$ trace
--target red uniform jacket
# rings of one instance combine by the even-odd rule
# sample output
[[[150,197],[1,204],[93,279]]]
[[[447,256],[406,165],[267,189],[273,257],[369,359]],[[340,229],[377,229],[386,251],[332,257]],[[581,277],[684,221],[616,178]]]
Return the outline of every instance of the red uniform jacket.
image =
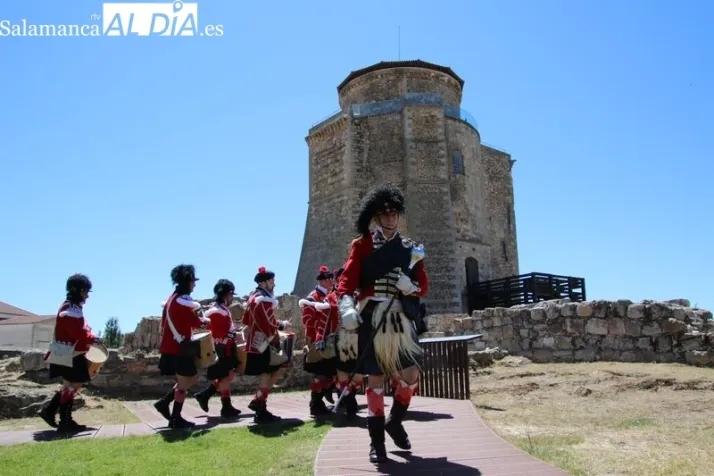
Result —
[[[60,307],[56,316],[55,333],[55,341],[71,344],[76,343],[75,351],[80,352],[84,352],[89,349],[89,345],[93,343],[95,337],[91,331],[90,327],[85,324],[82,307],[81,305],[72,304],[68,301],[64,301]]]
[[[357,301],[374,295],[374,288],[370,287],[366,289],[358,289],[360,280],[362,261],[365,257],[371,254],[373,250],[373,246],[372,233],[362,236],[352,241],[349,256],[344,266],[344,270],[340,278],[337,290],[338,297],[341,298],[345,295],[352,295],[358,290]],[[424,259],[416,264],[412,275],[415,275],[419,291],[414,293],[413,296],[424,297],[428,291],[428,277],[424,265]]]
[[[323,340],[329,335],[337,332],[339,324],[339,316],[336,296],[333,291],[328,294],[324,294],[321,289],[316,288],[310,293],[306,299],[301,299],[299,302],[302,312],[302,322],[305,328],[305,337],[308,343],[312,343]]]
[[[215,346],[221,344],[225,345],[225,356],[229,356],[234,355],[236,348],[236,333],[238,332],[234,324],[229,309],[222,305],[215,304],[203,315],[210,320],[209,329],[212,335]]]
[[[201,327],[202,323],[196,312],[200,307],[200,304],[192,299],[190,295],[180,295],[174,292],[163,306],[161,329],[162,329],[162,338],[160,346],[160,354],[181,355],[181,348],[180,343],[175,340],[174,335],[168,323],[167,313],[170,318],[178,334],[182,336],[184,340],[190,339],[192,334],[192,329]]]
[[[256,288],[251,294],[247,302],[246,308],[242,318],[242,322],[246,327],[244,331],[246,342],[246,351],[250,353],[260,353],[264,352],[269,344],[279,342],[278,330],[280,327],[280,323],[275,317],[274,312],[278,305],[278,301],[266,291],[260,288]]]

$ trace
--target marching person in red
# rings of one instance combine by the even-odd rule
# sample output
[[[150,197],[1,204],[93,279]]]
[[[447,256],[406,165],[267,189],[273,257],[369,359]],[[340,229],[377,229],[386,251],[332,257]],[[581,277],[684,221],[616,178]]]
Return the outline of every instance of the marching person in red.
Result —
[[[278,301],[273,295],[275,284],[275,274],[264,267],[260,267],[254,278],[257,286],[248,299],[242,321],[245,326],[244,332],[246,340],[247,359],[244,374],[258,377],[258,389],[253,400],[249,403],[248,408],[255,412],[254,423],[268,423],[282,419],[267,410],[267,399],[273,386],[282,375],[289,362],[278,364],[272,364],[272,348],[280,346],[279,330],[284,330],[291,324],[287,321],[278,321],[274,313],[278,306]]]
[[[302,311],[302,322],[305,328],[305,337],[307,344],[314,344],[316,351],[324,351],[327,346],[326,338],[337,331],[339,319],[336,297],[332,292],[333,286],[333,274],[327,266],[321,266],[316,277],[317,284],[307,297],[299,300],[299,305]],[[322,359],[316,362],[307,362],[307,354],[305,354],[306,359],[303,367],[306,372],[313,374],[311,389],[310,414],[314,416],[330,413],[323,400],[323,396],[330,391],[336,371],[336,358]]]
[[[345,389],[348,393],[340,400],[340,405],[344,405],[346,416],[350,418],[354,417],[358,411],[358,404],[356,398],[357,391],[362,387],[363,381],[363,376],[356,373],[350,381],[350,374],[356,370],[356,363],[357,345],[354,338],[351,339],[351,332],[340,327],[336,343],[337,351],[336,365],[337,373],[337,394],[341,395]],[[345,268],[340,268],[334,271],[334,275],[335,285],[331,294],[332,299],[337,302],[337,284]]]
[[[232,406],[230,385],[236,374],[236,370],[240,363],[237,355],[236,340],[238,332],[234,324],[228,307],[233,301],[235,290],[234,284],[226,279],[220,279],[214,287],[215,303],[204,315],[210,322],[209,329],[212,335],[218,361],[207,369],[207,378],[213,382],[204,390],[195,394],[196,399],[203,410],[207,412],[209,399],[219,391],[222,404],[221,416],[225,418],[237,417],[242,412]]]
[[[198,280],[195,273],[195,266],[182,264],[172,268],[171,278],[176,288],[163,305],[161,326],[162,332],[159,367],[161,374],[175,376],[177,381],[173,388],[163,397],[154,404],[157,411],[168,420],[170,428],[190,428],[196,424],[184,419],[181,414],[187,391],[196,383],[198,370],[196,363],[196,355],[191,341],[192,329],[204,327],[209,321],[199,317],[197,313],[201,306],[189,296],[193,291]],[[169,405],[173,400],[173,408],[169,412]]]
[[[67,279],[66,286],[66,299],[62,304],[57,312],[54,337],[56,343],[74,346],[74,351],[77,355],[73,358],[71,367],[50,363],[48,376],[52,379],[60,377],[64,380],[62,386],[44,406],[38,414],[49,426],[57,428],[57,432],[78,432],[86,430],[88,426],[78,424],[72,417],[74,396],[80,391],[84,384],[90,381],[88,362],[85,355],[92,343],[101,341],[94,336],[91,330],[85,323],[82,308],[88,297],[92,287],[92,283],[87,276],[80,274],[74,274]],[[55,421],[55,415],[59,409],[59,425]],[[44,359],[46,360],[51,356],[49,351]]]
[[[386,462],[385,430],[398,448],[411,450],[411,444],[402,423],[417,385],[422,358],[422,352],[418,341],[417,328],[421,328],[420,299],[428,292],[428,280],[423,260],[417,262],[413,269],[409,268],[412,251],[420,248],[413,241],[401,235],[398,230],[399,219],[404,210],[404,197],[398,187],[391,185],[380,185],[366,194],[361,204],[356,224],[360,236],[352,242],[350,252],[338,285],[339,305],[342,325],[346,330],[358,330],[358,347],[357,372],[367,375],[368,429],[371,441],[369,456],[372,463]],[[385,379],[393,376],[399,380],[389,417],[385,420],[383,387]],[[353,295],[358,288],[358,310]],[[374,232],[369,229],[373,222],[375,226]]]

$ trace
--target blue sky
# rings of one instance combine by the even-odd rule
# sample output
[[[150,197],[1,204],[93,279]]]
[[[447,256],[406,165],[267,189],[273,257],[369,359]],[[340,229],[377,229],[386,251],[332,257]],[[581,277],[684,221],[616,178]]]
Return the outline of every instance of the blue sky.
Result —
[[[75,271],[89,274],[95,286],[85,310],[90,324],[100,330],[108,317],[117,316],[124,331],[131,331],[142,316],[157,315],[171,288],[169,270],[181,261],[195,264],[201,278],[194,297],[209,297],[216,279],[230,277],[243,295],[250,291],[257,266],[266,265],[277,273],[277,293],[292,291],[302,242],[308,200],[307,133],[309,127],[338,109],[336,87],[350,71],[384,60],[421,59],[450,66],[466,81],[462,106],[478,120],[482,141],[510,152],[513,160],[520,270],[585,276],[589,298],[667,299],[685,297],[702,307],[714,308],[709,276],[713,269],[712,236],[714,121],[714,5],[704,0],[665,1],[362,1],[352,4],[323,1],[199,1],[200,24],[224,24],[224,37],[214,38],[0,38],[2,110],[0,117],[0,251],[0,300],[42,314],[54,313],[64,296],[64,280]],[[102,12],[100,1],[49,2],[30,0],[1,3],[0,19],[38,23],[91,23],[90,14]],[[401,53],[396,37],[401,26]]]

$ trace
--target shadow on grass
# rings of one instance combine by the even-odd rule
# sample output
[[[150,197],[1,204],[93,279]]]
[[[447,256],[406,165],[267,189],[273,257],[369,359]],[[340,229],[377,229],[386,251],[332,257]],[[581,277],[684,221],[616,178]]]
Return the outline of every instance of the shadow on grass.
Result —
[[[248,430],[253,434],[269,438],[276,437],[282,437],[296,430],[306,423],[298,418],[286,418],[275,422],[266,424],[254,425],[248,427]]]
[[[76,432],[64,433],[60,433],[55,430],[42,430],[33,432],[32,437],[35,442],[46,442],[71,439],[80,439],[89,435],[89,433],[97,431],[97,427],[88,426],[86,430]]]
[[[489,405],[480,405],[474,404],[474,407],[477,409],[491,411],[496,411],[503,412],[507,410],[501,408],[488,406]]]

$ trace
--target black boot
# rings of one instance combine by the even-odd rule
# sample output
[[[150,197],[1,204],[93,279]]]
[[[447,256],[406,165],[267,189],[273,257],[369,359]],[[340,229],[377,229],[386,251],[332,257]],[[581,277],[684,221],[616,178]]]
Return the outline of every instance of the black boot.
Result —
[[[208,404],[210,398],[216,394],[218,389],[212,384],[207,387],[207,388],[200,392],[194,394],[194,397],[197,401],[200,407],[203,411],[207,412],[209,411]]]
[[[407,433],[403,426],[403,422],[408,408],[398,401],[394,399],[389,417],[386,419],[385,430],[393,440],[396,446],[404,450],[411,450],[411,445]]]
[[[241,413],[241,411],[237,409],[232,406],[231,397],[222,397],[221,400],[222,403],[221,416],[225,418],[233,418],[238,417]]]
[[[249,403],[248,408],[255,412],[254,419],[254,424],[263,424],[276,422],[282,420],[282,418],[273,414],[267,410],[267,402],[264,400],[254,400]]]
[[[55,420],[55,416],[58,410],[60,402],[60,393],[58,390],[53,396],[43,407],[37,415],[44,420],[48,425],[54,428],[58,426]]]
[[[59,405],[59,411],[60,419],[57,427],[57,431],[63,433],[72,433],[81,432],[87,430],[87,426],[78,424],[72,417],[73,401],[72,401]]]
[[[379,417],[371,416],[367,418],[367,424],[371,442],[370,443],[370,447],[369,458],[371,463],[382,463],[388,461],[385,442],[385,417],[383,416]]]
[[[349,419],[353,418],[357,414],[358,410],[358,406],[355,393],[351,392],[343,398],[344,405],[346,416]]]
[[[334,381],[333,381],[328,388],[324,389],[322,393],[322,395],[325,399],[325,400],[331,404],[335,403],[333,396],[334,391],[335,389],[335,385]]]
[[[173,400],[174,396],[174,389],[172,389],[159,400],[154,404],[154,408],[167,420],[171,421],[170,404]]]
[[[176,402],[175,400],[173,407],[171,417],[169,421],[169,427],[174,429],[183,428],[191,428],[195,426],[195,423],[185,420],[181,415],[182,408],[183,406],[183,402]]]
[[[325,415],[323,414],[330,413],[326,406],[322,399],[323,393],[321,392],[311,392],[311,400],[309,404],[310,414],[312,416]]]

